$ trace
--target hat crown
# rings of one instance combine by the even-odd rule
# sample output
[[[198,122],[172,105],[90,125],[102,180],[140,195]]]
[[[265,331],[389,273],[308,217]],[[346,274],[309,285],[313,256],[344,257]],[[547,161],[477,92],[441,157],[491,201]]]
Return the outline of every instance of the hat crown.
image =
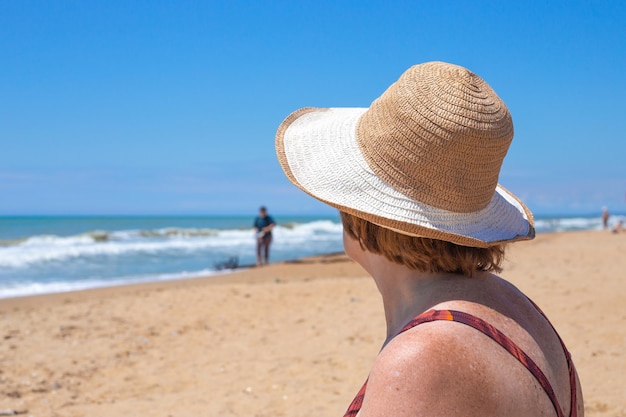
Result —
[[[474,212],[483,209],[490,203],[497,185],[500,168],[513,137],[513,126],[510,114],[505,104],[482,78],[462,67],[440,62],[431,62],[411,67],[375,101],[359,120],[356,131],[358,145],[369,167],[384,181],[407,196],[437,208],[460,213]]]

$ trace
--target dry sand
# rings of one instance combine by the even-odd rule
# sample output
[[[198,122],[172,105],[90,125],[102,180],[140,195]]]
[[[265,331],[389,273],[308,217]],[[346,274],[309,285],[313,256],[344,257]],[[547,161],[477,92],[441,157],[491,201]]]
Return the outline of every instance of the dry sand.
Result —
[[[385,335],[381,299],[371,279],[344,255],[330,255],[210,278],[111,288],[53,295],[0,300],[0,414],[11,410],[33,416],[222,416],[341,416],[364,379]],[[616,235],[605,232],[572,232],[540,235],[535,241],[510,245],[503,275],[523,290],[544,309],[565,340],[576,362],[583,386],[587,416],[626,416],[626,311],[622,309],[626,301],[626,233]]]

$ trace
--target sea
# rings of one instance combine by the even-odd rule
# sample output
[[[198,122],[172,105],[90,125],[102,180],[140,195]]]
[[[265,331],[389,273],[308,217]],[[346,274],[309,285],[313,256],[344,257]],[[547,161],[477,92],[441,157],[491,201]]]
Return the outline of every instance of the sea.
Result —
[[[252,267],[256,262],[255,239],[252,227],[253,217],[245,216],[53,216],[14,217],[0,216],[0,298],[5,298],[144,282],[226,274],[234,269]],[[293,260],[309,256],[343,251],[341,222],[338,215],[332,216],[273,216],[277,224],[273,232],[270,262]],[[557,216],[536,218],[536,233],[576,230],[602,230],[600,215],[592,216]]]

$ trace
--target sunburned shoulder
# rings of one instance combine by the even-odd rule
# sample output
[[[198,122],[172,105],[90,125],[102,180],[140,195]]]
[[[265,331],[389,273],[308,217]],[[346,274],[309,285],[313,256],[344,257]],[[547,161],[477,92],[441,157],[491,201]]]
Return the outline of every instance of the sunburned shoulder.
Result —
[[[510,401],[517,390],[523,389],[523,382],[515,388],[517,369],[514,362],[508,363],[509,359],[501,354],[484,335],[458,323],[448,322],[435,322],[421,325],[397,336],[380,352],[370,373],[366,395],[359,417],[386,416],[402,417],[415,416],[425,417],[448,416],[520,416],[517,401]],[[493,363],[501,360],[507,363],[507,369]],[[513,378],[513,385],[505,383],[509,378]]]

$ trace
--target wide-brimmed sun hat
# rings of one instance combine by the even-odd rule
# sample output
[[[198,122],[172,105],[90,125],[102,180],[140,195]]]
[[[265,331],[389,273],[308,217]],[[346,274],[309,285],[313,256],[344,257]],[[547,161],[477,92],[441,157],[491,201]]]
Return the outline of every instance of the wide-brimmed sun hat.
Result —
[[[534,238],[533,214],[518,198],[498,184],[499,171],[513,137],[512,119],[506,105],[483,79],[463,67],[441,62],[430,62],[411,67],[368,108],[303,108],[289,115],[279,127],[276,136],[276,152],[282,168],[291,182],[312,196],[342,211],[403,234],[442,240],[466,246],[487,247],[501,243]]]

